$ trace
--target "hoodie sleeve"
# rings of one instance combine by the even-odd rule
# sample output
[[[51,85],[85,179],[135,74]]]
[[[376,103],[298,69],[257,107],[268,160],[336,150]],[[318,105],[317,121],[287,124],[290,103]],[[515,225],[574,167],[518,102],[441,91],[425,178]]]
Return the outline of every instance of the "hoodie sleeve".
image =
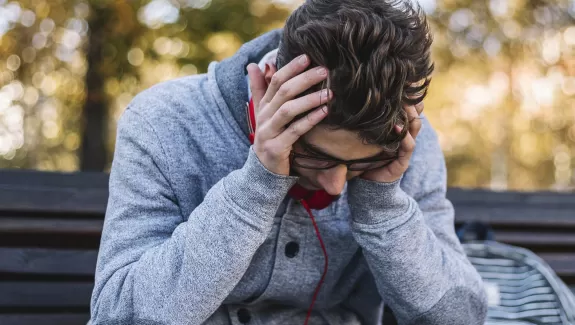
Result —
[[[138,112],[128,109],[119,121],[116,149],[110,177],[110,192],[96,271],[95,285],[91,302],[91,324],[132,324],[141,323],[182,324],[202,324],[220,306],[245,273],[255,252],[264,241],[272,227],[274,215],[290,187],[295,183],[295,178],[273,174],[264,167],[251,149],[245,165],[222,179],[210,189],[203,201],[184,222],[183,218],[169,180],[166,176],[168,167],[165,154],[153,128]]]
[[[446,198],[446,171],[444,158],[435,133],[426,119],[417,139],[416,148],[408,170],[401,181],[390,183],[380,183],[359,179],[351,181],[349,185],[349,201],[352,214],[352,227],[355,239],[361,246],[384,302],[389,305],[401,325],[424,324],[433,325],[456,324],[476,325],[484,324],[487,310],[487,304],[481,278],[467,258],[456,236],[454,228],[454,212],[451,204]],[[415,189],[413,193],[407,194],[401,187]]]

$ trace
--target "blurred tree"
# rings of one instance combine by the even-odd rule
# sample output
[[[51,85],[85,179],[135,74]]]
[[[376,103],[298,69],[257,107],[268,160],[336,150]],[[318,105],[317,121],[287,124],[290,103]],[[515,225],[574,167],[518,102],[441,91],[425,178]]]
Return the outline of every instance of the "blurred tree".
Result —
[[[136,15],[137,7],[133,1],[120,0],[116,1],[93,1],[88,21],[89,33],[86,56],[88,66],[85,79],[86,99],[84,106],[82,125],[83,126],[82,143],[80,154],[80,170],[101,171],[105,169],[110,158],[107,153],[108,119],[108,108],[110,101],[105,92],[105,82],[107,78],[121,77],[126,68],[129,72],[131,67],[126,58],[128,50],[146,28],[138,22]],[[121,53],[112,57],[105,52],[111,47]]]
[[[211,61],[222,59],[232,54],[244,42],[267,30],[280,26],[289,12],[289,7],[275,5],[267,1],[224,0],[155,0],[151,1],[107,0],[25,0],[8,2],[0,0],[0,86],[4,95],[0,104],[7,109],[0,117],[1,129],[0,135],[0,167],[27,168],[50,170],[103,170],[109,167],[114,144],[116,120],[134,95],[156,83],[173,78],[204,72]]]
[[[232,55],[241,44],[266,31],[283,25],[284,20],[298,0],[0,0],[0,167],[27,168],[50,170],[108,170],[113,155],[116,120],[137,93],[159,82],[206,71],[209,63]],[[426,115],[436,128],[447,159],[450,186],[526,189],[552,188],[558,190],[574,189],[575,125],[575,33],[573,0],[419,0],[426,10],[435,36],[433,54],[437,68],[430,94],[426,102]]]
[[[248,1],[244,0],[154,0],[140,2],[138,6],[133,7],[138,24],[131,25],[140,33],[132,33],[132,39],[121,44],[108,43],[108,50],[111,58],[117,66],[106,75],[106,92],[111,104],[108,112],[110,117],[108,145],[109,153],[114,151],[115,125],[119,116],[134,95],[142,90],[162,81],[193,74],[206,72],[210,62],[231,56],[242,44],[263,33],[272,29],[281,27],[290,11],[290,7],[263,0]]]
[[[29,0],[25,1],[0,2],[0,36],[2,64],[0,68],[1,109],[0,154],[4,159],[0,160],[0,165],[7,167],[16,167],[46,169],[73,170],[77,168],[77,157],[74,152],[79,143],[78,132],[78,118],[74,112],[83,100],[84,59],[78,49],[82,44],[85,27],[79,18],[82,14],[82,10],[76,10],[71,1],[64,0],[51,2]]]
[[[90,30],[87,48],[87,70],[85,82],[87,95],[85,100],[82,123],[84,131],[83,131],[81,148],[80,165],[80,170],[92,170],[99,171],[104,169],[107,161],[106,148],[105,144],[107,109],[108,103],[105,96],[104,89],[104,77],[98,68],[102,58],[102,49],[112,36],[108,31],[106,27],[110,21],[109,18],[112,10],[107,7],[95,6],[92,10],[88,22]]]
[[[573,189],[572,159],[575,155],[573,131],[574,117],[572,104],[568,99],[575,91],[565,89],[565,85],[573,83],[573,47],[575,40],[573,1],[563,0],[492,0],[480,1],[447,0],[437,2],[430,14],[436,41],[434,52],[438,70],[428,103],[432,104],[426,112],[439,128],[448,163],[450,183],[462,186],[478,186],[498,189],[553,188],[560,190]]]

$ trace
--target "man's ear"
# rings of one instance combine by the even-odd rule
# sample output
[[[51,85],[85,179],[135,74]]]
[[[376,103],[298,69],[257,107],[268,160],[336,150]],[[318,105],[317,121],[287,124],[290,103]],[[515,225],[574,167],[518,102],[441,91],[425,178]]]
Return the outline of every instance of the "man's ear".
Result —
[[[265,67],[264,76],[267,84],[268,86],[271,82],[272,77],[277,71],[277,69],[274,64],[266,64]]]

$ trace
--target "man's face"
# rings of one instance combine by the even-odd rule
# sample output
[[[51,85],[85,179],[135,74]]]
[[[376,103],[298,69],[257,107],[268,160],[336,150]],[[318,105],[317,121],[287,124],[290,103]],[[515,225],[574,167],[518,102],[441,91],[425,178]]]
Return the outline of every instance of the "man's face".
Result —
[[[307,133],[294,145],[293,150],[297,153],[304,154],[308,156],[316,156],[319,158],[333,158],[341,160],[356,160],[370,158],[379,155],[383,152],[382,148],[376,145],[367,145],[362,142],[357,133],[341,129],[339,130],[332,130],[328,127],[324,125],[318,125]],[[342,191],[346,181],[358,176],[364,172],[358,171],[349,171],[345,165],[341,164],[332,168],[321,170],[303,168],[292,165],[291,169],[300,177],[298,183],[304,187],[311,190],[318,190],[322,189],[332,195],[339,195]],[[264,76],[267,83],[269,85],[273,76],[278,70],[272,62],[265,65]],[[302,141],[307,144],[307,148],[311,147],[314,151],[310,152],[301,145]]]
[[[355,160],[372,158],[382,153],[382,148],[376,145],[368,145],[363,143],[356,133],[342,129],[338,130],[331,130],[328,126],[322,125],[318,125],[302,137],[302,141],[306,144],[296,143],[293,150],[297,153],[327,159],[331,157],[341,160]],[[364,172],[358,171],[349,171],[345,165],[341,164],[332,168],[323,170],[319,170],[303,168],[296,166],[292,166],[292,170],[294,170],[300,178],[298,183],[304,187],[311,190],[318,190],[322,189],[332,195],[339,195],[342,191],[346,181],[358,176]]]

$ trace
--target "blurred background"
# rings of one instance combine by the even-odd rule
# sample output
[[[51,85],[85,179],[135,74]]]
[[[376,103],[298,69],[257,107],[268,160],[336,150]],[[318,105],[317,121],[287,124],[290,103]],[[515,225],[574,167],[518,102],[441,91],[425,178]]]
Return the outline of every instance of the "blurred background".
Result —
[[[139,92],[156,83],[170,79],[205,72],[209,62],[229,57],[245,42],[269,30],[282,26],[285,19],[301,1],[295,0],[31,0],[14,1],[0,0],[0,167],[56,171],[109,171],[114,147],[116,121],[132,98]],[[426,115],[437,130],[446,156],[449,174],[449,186],[483,188],[498,190],[539,190],[574,191],[575,182],[575,0],[419,0],[428,15],[435,39],[433,52],[436,68],[426,106]]]

